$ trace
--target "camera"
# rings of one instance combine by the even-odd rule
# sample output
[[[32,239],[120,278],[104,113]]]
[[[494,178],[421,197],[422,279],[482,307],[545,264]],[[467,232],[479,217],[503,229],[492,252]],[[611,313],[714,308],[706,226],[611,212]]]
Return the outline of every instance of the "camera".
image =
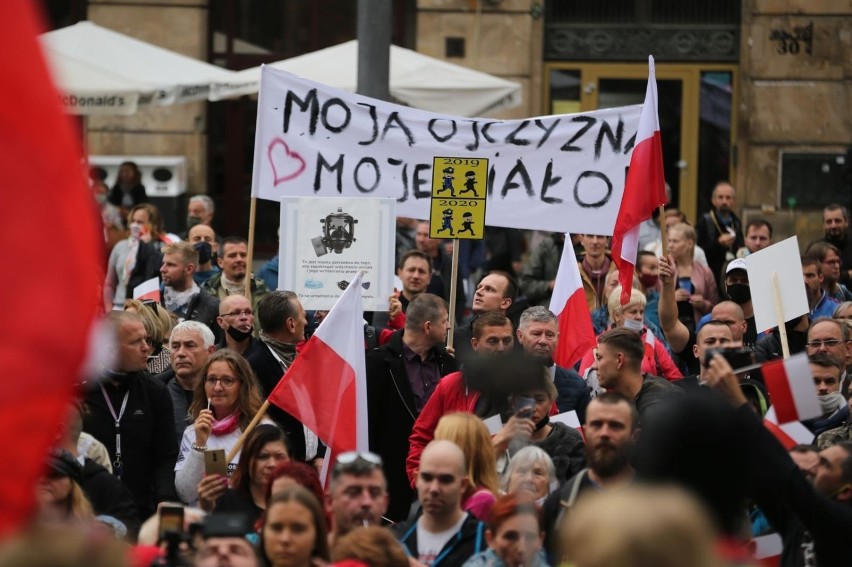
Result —
[[[711,360],[717,353],[721,354],[727,361],[735,371],[753,364],[753,357],[752,359],[753,350],[740,347],[722,348],[710,349],[706,351],[704,361],[704,366],[709,366]]]

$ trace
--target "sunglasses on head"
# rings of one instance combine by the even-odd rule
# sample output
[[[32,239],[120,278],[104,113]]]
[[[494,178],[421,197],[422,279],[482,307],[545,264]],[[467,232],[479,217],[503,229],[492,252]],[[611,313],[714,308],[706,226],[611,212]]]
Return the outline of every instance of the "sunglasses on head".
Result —
[[[383,466],[382,458],[377,454],[370,452],[351,451],[340,454],[336,459],[336,464],[341,465],[346,465],[351,464],[360,459],[369,463],[380,467]]]

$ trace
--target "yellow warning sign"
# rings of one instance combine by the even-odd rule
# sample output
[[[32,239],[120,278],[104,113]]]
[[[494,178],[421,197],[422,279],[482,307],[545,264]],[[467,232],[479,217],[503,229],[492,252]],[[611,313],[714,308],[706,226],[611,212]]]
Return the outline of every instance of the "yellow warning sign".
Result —
[[[430,237],[437,239],[482,239],[484,235],[488,163],[488,159],[463,157],[434,157],[433,162],[432,188],[430,216]]]

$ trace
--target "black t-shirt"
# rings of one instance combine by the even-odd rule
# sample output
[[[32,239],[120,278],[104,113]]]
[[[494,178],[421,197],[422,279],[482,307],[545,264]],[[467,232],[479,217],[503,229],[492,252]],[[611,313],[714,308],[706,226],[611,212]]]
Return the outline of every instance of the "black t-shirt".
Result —
[[[249,518],[252,525],[263,515],[263,510],[255,504],[252,498],[234,489],[228,489],[219,499],[216,504],[213,514],[244,514]]]

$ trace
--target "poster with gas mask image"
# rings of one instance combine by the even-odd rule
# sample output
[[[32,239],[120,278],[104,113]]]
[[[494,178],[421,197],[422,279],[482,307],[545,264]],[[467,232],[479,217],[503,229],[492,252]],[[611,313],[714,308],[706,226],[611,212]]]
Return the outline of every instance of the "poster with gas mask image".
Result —
[[[330,310],[358,271],[365,272],[362,287],[363,307],[365,311],[387,311],[388,299],[393,289],[395,238],[395,199],[289,197],[281,199],[281,214],[279,256],[279,289],[294,290],[306,310]]]

